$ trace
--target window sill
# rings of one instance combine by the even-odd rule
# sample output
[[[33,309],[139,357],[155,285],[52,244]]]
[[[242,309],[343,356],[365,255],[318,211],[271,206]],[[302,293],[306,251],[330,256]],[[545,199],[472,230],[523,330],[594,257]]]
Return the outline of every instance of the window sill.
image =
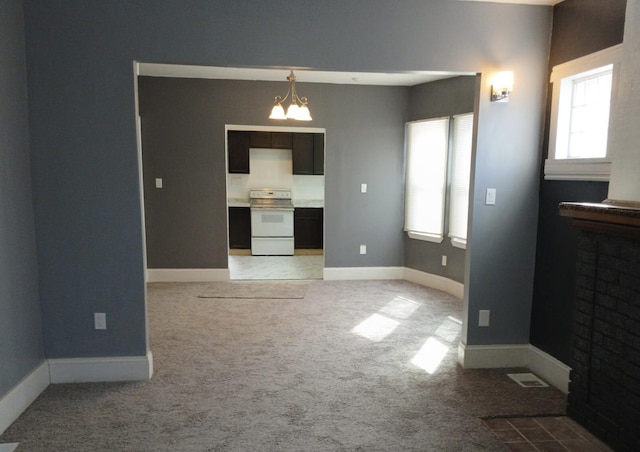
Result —
[[[601,181],[608,182],[610,177],[611,161],[606,159],[547,159],[545,162],[544,175],[545,180],[563,180],[586,181]]]
[[[415,232],[411,231],[407,231],[408,237],[412,239],[420,240],[425,241],[436,243],[442,243],[443,239],[443,237],[441,236],[430,234]]]
[[[451,237],[451,245],[454,247],[467,250],[466,249],[466,244],[467,244],[466,240],[463,240]]]

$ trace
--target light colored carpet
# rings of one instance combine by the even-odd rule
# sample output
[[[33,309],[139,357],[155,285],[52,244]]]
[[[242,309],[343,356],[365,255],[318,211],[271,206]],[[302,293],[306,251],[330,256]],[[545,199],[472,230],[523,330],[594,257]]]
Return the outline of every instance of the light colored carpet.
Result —
[[[199,296],[201,298],[231,298],[256,299],[303,299],[305,294],[307,283],[286,281],[279,282],[269,281],[256,281],[230,282],[224,281],[210,284]]]
[[[460,368],[456,361],[462,303],[451,296],[403,281],[312,281],[303,300],[272,300],[267,303],[245,299],[223,299],[208,303],[197,297],[207,288],[206,284],[151,284],[149,290],[150,347],[154,354],[155,374],[151,382],[52,385],[0,438],[0,442],[21,442],[18,451],[446,451],[498,451],[506,449],[481,421],[482,417],[564,413],[565,397],[554,388],[522,388],[505,375],[523,369],[469,370]]]

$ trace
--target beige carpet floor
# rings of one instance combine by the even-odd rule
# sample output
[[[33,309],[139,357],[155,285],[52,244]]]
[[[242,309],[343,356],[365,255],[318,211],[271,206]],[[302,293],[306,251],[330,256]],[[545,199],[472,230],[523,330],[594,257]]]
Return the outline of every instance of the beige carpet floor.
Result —
[[[150,347],[154,355],[155,375],[150,382],[51,385],[27,411],[0,437],[0,442],[20,442],[19,451],[452,451],[507,450],[480,420],[485,417],[564,413],[565,397],[554,388],[522,388],[505,375],[519,369],[465,370],[456,365],[462,302],[446,294],[403,281],[312,281],[306,287],[305,298],[292,300],[208,299],[198,298],[208,284],[151,284],[149,290]]]

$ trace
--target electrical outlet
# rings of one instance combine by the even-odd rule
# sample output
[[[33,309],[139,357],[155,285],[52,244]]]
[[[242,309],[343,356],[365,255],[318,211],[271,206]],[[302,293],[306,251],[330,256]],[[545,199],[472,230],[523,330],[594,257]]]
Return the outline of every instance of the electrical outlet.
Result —
[[[490,323],[490,310],[481,310],[479,311],[479,315],[478,326],[481,327],[488,327]]]
[[[446,255],[442,255],[442,259],[441,264],[443,267],[446,266],[447,266],[447,257]]]
[[[360,254],[364,255],[367,252],[366,245],[360,245]]]
[[[161,178],[156,178],[155,181],[155,186],[158,190],[159,189],[163,188],[163,179]]]
[[[94,328],[97,330],[105,330],[107,329],[106,322],[106,313],[94,313]]]

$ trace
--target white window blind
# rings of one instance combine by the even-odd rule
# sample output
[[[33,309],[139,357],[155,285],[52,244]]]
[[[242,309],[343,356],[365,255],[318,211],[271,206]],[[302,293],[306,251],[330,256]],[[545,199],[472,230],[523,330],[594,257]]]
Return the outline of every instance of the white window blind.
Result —
[[[449,121],[448,117],[407,123],[407,145],[405,213],[405,230],[412,234],[437,241],[441,241],[443,237],[443,225],[446,185]]]
[[[472,138],[474,118],[473,114],[456,115],[453,120],[453,137],[450,168],[450,193],[449,216],[449,237],[455,242],[466,243],[467,233],[468,206],[470,179],[472,142]]]

